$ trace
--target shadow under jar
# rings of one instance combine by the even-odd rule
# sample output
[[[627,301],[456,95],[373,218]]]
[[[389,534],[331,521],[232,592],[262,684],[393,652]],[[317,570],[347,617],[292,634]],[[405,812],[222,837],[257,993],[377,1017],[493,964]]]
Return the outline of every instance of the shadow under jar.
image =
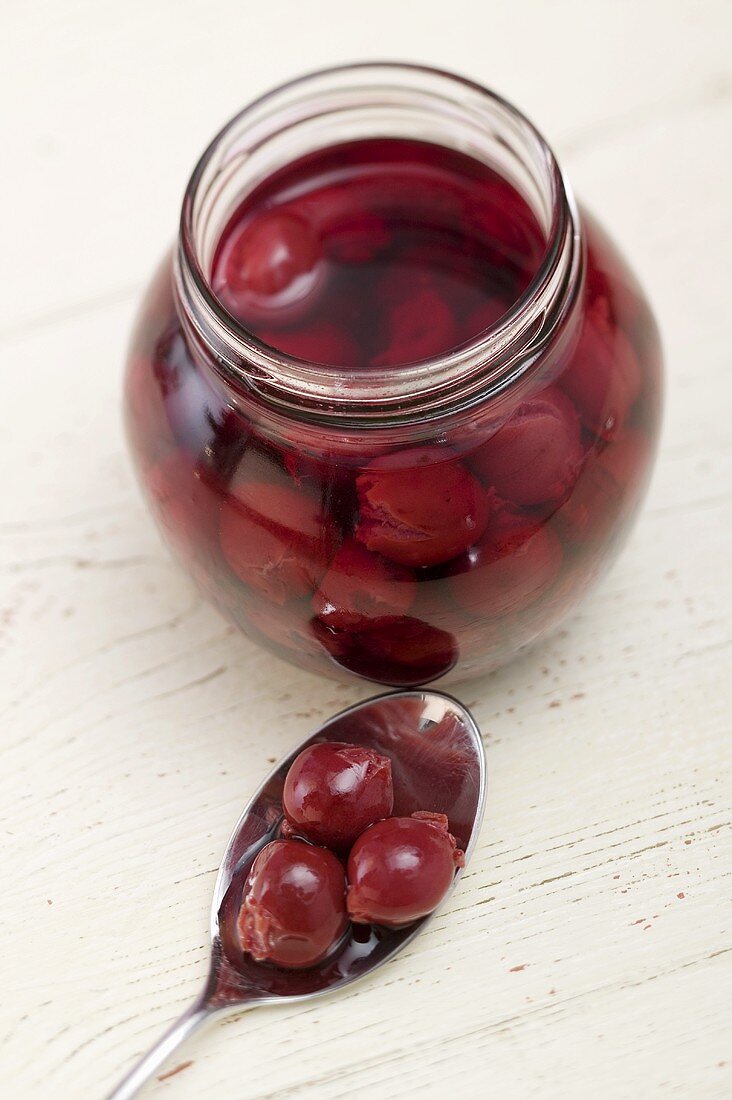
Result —
[[[482,87],[443,72],[401,65],[371,64],[320,72],[278,89],[243,111],[215,138],[195,170],[185,195],[178,246],[152,282],[133,336],[126,379],[127,424],[133,454],[149,504],[172,549],[207,597],[245,633],[292,663],[332,676],[357,675],[396,687],[455,681],[489,671],[556,626],[608,564],[627,534],[650,474],[659,425],[661,360],[657,329],[639,285],[605,234],[575,202],[550,149],[521,113]]]

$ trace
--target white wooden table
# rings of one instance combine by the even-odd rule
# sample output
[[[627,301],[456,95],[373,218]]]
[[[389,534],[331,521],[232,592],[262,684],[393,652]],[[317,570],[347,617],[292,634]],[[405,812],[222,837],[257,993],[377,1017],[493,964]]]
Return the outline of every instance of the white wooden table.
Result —
[[[730,488],[732,157],[731,6],[721,2],[458,2],[280,3],[67,0],[15,4],[1,3],[2,194],[0,616],[3,872],[0,894],[0,1095],[12,1098],[99,1097],[196,992],[205,970],[208,907],[218,856],[243,802],[270,762],[333,710],[370,693],[370,688],[336,686],[281,665],[233,633],[196,595],[162,550],[133,482],[119,424],[120,373],[127,335],[142,286],[175,231],[179,200],[193,162],[215,129],[253,95],[307,68],[365,56],[411,58],[458,69],[497,88],[527,110],[555,145],[578,191],[620,241],[652,295],[666,340],[669,392],[662,455],[642,519],[616,568],[561,633],[501,673],[460,690],[484,727],[490,773],[489,805],[481,844],[457,895],[422,938],[371,982],[306,1009],[261,1010],[212,1027],[180,1054],[180,1073],[152,1086],[151,1096],[247,1098],[576,1097],[720,1097],[732,1095],[730,852]]]

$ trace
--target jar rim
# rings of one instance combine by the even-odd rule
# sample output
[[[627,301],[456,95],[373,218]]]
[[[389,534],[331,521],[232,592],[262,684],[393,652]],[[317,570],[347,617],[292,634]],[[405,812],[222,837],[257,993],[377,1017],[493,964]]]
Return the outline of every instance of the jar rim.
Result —
[[[175,263],[175,283],[188,335],[233,385],[255,392],[269,404],[307,420],[386,425],[415,419],[429,419],[488,401],[529,374],[569,313],[578,293],[581,251],[580,222],[572,191],[548,143],[525,115],[501,96],[477,82],[435,67],[388,61],[340,65],[311,72],[280,85],[254,100],[226,123],[209,144],[195,166],[184,195]],[[353,372],[304,360],[267,345],[227,310],[213,290],[202,263],[197,235],[202,189],[212,189],[216,176],[206,179],[222,149],[242,129],[254,148],[261,148],[275,132],[274,124],[293,107],[292,96],[309,95],[322,105],[329,81],[336,83],[336,92],[413,91],[420,80],[431,85],[425,91],[451,107],[484,114],[486,125],[492,112],[510,126],[535,158],[552,207],[544,254],[529,284],[509,309],[487,329],[447,352],[429,358],[386,368],[365,367]]]

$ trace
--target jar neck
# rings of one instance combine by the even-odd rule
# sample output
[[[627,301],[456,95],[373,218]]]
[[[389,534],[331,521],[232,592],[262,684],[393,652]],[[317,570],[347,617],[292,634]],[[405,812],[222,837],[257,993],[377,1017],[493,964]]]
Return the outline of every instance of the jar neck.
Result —
[[[503,394],[531,376],[562,329],[578,294],[582,270],[580,226],[573,196],[551,150],[529,121],[511,105],[483,87],[435,69],[386,63],[349,66],[311,74],[269,93],[236,116],[214,139],[195,168],[184,198],[175,268],[178,307],[187,336],[230,385],[298,418],[332,423],[385,425],[427,419],[464,410]],[[216,246],[227,223],[240,201],[266,178],[296,158],[336,143],[376,137],[415,138],[467,153],[507,178],[529,205],[546,237],[546,250],[538,270],[519,300],[489,329],[445,355],[397,367],[361,369],[356,373],[299,359],[269,348],[232,316],[212,292],[209,279]]]

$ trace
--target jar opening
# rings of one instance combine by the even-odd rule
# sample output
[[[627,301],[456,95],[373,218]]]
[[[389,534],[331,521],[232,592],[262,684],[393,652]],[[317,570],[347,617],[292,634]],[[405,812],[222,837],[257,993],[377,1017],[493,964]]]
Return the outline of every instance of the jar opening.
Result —
[[[234,385],[258,393],[264,400],[303,418],[367,423],[434,417],[490,398],[530,371],[562,323],[576,295],[580,265],[579,222],[571,192],[549,147],[526,117],[494,93],[459,77],[430,68],[375,62],[333,69],[303,77],[269,93],[241,112],[217,135],[195,168],[184,198],[176,266],[177,289],[186,330]],[[209,282],[215,249],[230,216],[243,198],[272,174],[300,156],[342,142],[376,137],[409,137],[457,150],[489,165],[515,187],[533,211],[546,237],[546,252],[528,287],[504,315],[485,332],[440,356],[394,367],[364,367],[354,373],[296,358],[265,345],[230,314],[212,290]]]

